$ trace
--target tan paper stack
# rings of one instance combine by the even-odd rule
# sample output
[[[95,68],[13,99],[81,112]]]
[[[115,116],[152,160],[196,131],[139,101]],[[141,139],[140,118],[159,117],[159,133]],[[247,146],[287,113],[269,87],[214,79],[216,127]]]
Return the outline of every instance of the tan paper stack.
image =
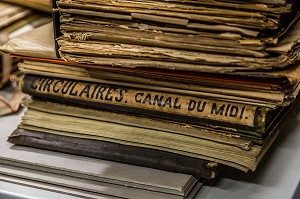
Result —
[[[40,13],[25,7],[23,7],[16,5],[11,2],[6,2],[0,1],[0,44],[3,45],[12,38],[29,31],[35,28],[50,22],[52,17],[44,13]],[[17,67],[17,62],[20,60],[12,59],[8,54],[1,53],[0,58],[0,89],[4,89],[0,95],[0,116],[10,114],[15,112],[19,110],[20,103],[24,96],[18,89],[10,88],[15,86],[14,84],[9,88],[4,88],[10,81],[14,82],[21,74]],[[4,96],[5,92],[8,94]],[[40,4],[36,4],[37,7]],[[50,8],[50,5],[47,6]]]

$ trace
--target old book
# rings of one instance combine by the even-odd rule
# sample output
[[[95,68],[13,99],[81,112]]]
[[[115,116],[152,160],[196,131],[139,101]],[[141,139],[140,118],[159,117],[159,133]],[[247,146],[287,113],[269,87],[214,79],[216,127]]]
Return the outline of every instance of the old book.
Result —
[[[20,69],[25,73],[73,79],[72,78],[76,77],[83,80],[109,84],[124,85],[137,88],[148,89],[155,89],[161,92],[169,92],[187,95],[199,96],[216,100],[221,99],[225,101],[251,104],[258,106],[265,106],[273,108],[277,106],[286,106],[294,100],[299,90],[299,77],[298,75],[300,68],[298,64],[287,68],[283,70],[273,71],[264,71],[232,72],[228,74],[205,73],[143,68],[125,68],[115,66],[103,65],[77,64],[73,62],[66,62],[56,59],[54,43],[52,36],[52,23],[48,25],[13,39],[9,41],[6,45],[2,46],[2,50],[14,54],[18,57],[27,60],[19,65]],[[214,67],[215,72],[222,71],[222,68]],[[33,53],[36,57],[32,57]]]
[[[253,145],[248,151],[241,147],[211,140],[209,140],[187,134],[178,134],[167,131],[152,129],[150,125],[146,128],[140,126],[136,126],[128,124],[117,123],[113,121],[103,121],[86,117],[73,115],[68,115],[61,112],[60,114],[29,109],[25,114],[19,127],[19,128],[43,132],[52,134],[89,139],[100,140],[126,145],[160,150],[183,155],[191,157],[203,159],[227,165],[245,171],[254,170],[278,134],[278,125],[285,118],[283,114],[276,126],[275,125],[262,146],[258,145]]]
[[[41,100],[34,98],[34,100],[27,100],[22,104],[28,108],[28,112],[34,112],[34,116],[40,112],[85,118],[107,122],[111,122],[121,124],[145,128],[151,127],[151,129],[166,131],[172,133],[200,138],[239,147],[244,150],[248,150],[252,147],[253,143],[262,144],[265,142],[268,135],[272,130],[270,127],[266,133],[262,133],[251,131],[241,131],[237,129],[224,128],[216,126],[211,127],[195,125],[181,121],[176,122],[172,120],[145,116],[126,113],[116,112],[105,110],[88,108],[86,107],[74,106]],[[276,126],[285,113],[286,108],[281,110],[276,119],[272,123],[272,127]],[[47,108],[51,105],[51,109]]]
[[[1,46],[1,50],[8,53],[18,56],[24,56],[21,58],[43,62],[51,63],[64,64],[68,66],[72,65],[76,66],[80,66],[82,68],[96,68],[109,70],[116,72],[124,71],[125,72],[148,73],[167,76],[167,75],[177,77],[184,77],[195,80],[197,76],[201,82],[201,78],[206,78],[205,81],[208,81],[215,76],[215,80],[214,84],[222,79],[223,73],[219,76],[215,73],[221,70],[222,72],[221,67],[217,67],[212,76],[208,73],[203,73],[179,71],[169,70],[152,70],[148,68],[137,69],[127,68],[121,68],[116,66],[102,65],[97,65],[77,64],[73,62],[62,62],[62,60],[58,60],[55,53],[55,46],[53,38],[53,27],[51,23],[46,25],[31,31],[31,32],[24,34],[12,39],[5,45]],[[271,83],[276,82],[275,78],[281,78],[285,78],[288,83],[292,84],[299,81],[297,70],[298,66],[297,64],[295,67],[291,67],[286,70],[270,71],[244,71],[246,72],[238,71],[237,72],[229,71],[230,73],[237,76],[229,76],[227,81],[232,80],[238,81],[238,76],[242,76],[247,79],[247,84],[241,86],[254,86],[260,83],[261,87],[264,79],[268,79],[265,83],[270,82],[265,89],[270,88],[274,86],[279,89],[278,85],[271,85]],[[255,81],[254,85],[250,84],[250,79]],[[241,84],[242,80],[237,83]],[[222,83],[226,83],[226,81],[222,81]],[[270,80],[268,78],[274,78]],[[256,89],[260,87],[254,87]]]
[[[172,30],[170,24],[173,24],[173,29],[176,28],[177,32],[183,32],[188,33],[188,29],[192,32],[207,30],[219,32],[230,32],[239,33],[244,36],[246,35],[254,37],[263,37],[266,30],[280,31],[288,24],[287,20],[295,17],[297,10],[297,1],[289,1],[282,5],[268,5],[264,1],[260,6],[253,2],[236,1],[225,5],[214,0],[212,8],[209,1],[202,1],[203,5],[199,7],[196,2],[186,1],[182,2],[176,1],[147,1],[147,3],[140,1],[139,2],[118,0],[113,2],[100,0],[96,1],[84,0],[86,1],[75,1],[57,0],[56,3],[61,12],[62,18],[66,12],[77,17],[85,18],[84,24],[90,24],[100,19],[111,19],[113,24],[118,20],[123,21],[123,26],[132,23],[148,25],[151,21],[153,26],[158,28],[164,26]],[[90,19],[89,16],[95,14],[97,18]],[[147,26],[143,29],[147,32]],[[62,19],[60,20],[64,23],[67,23]],[[140,22],[135,20],[140,18]],[[211,28],[207,27],[211,24]]]
[[[172,172],[183,173],[195,176],[197,178],[204,177],[202,178],[210,179],[215,178],[219,170],[219,167],[217,163],[202,160],[157,150],[138,147],[134,147],[105,141],[79,138],[61,135],[50,134],[42,132],[20,129],[16,129],[9,138],[8,141],[14,144],[38,148],[68,153],[78,155],[103,159],[140,166],[149,167]]]
[[[255,70],[287,67],[291,63],[295,63],[299,59],[296,55],[299,50],[297,43],[299,39],[299,25],[298,21],[299,17],[298,7],[300,1],[291,1],[284,5],[276,5],[273,11],[259,10],[254,11],[239,9],[235,6],[243,3],[238,1],[226,8],[215,3],[213,8],[208,5],[199,6],[190,2],[150,1],[145,2],[125,1],[121,0],[115,1],[106,1],[100,0],[96,1],[58,0],[57,4],[60,17],[56,25],[62,36],[58,38],[59,53],[62,59],[83,63],[129,67],[148,67],[195,71],[205,71],[214,72],[216,66],[228,71],[233,70]],[[253,1],[247,5],[258,6]]]
[[[73,106],[65,104],[55,103],[34,98],[33,100],[28,100],[24,101],[23,105],[27,107],[28,111],[26,112],[34,112],[34,114],[39,114],[39,112],[42,112],[60,115],[72,116],[82,118],[86,118],[100,121],[109,122],[144,128],[149,128],[157,130],[164,131],[176,134],[187,135],[193,137],[200,138],[239,147],[245,150],[249,150],[252,146],[253,142],[262,144],[263,138],[264,138],[261,133],[254,133],[245,134],[249,132],[240,133],[226,129],[217,129],[216,127],[212,128],[200,126],[193,125],[182,122],[175,122],[168,120],[164,120],[160,118],[148,117],[140,115],[136,115],[126,114],[118,112],[113,112],[102,110],[97,110],[85,107]]]
[[[71,79],[77,77],[82,80],[108,84],[127,86],[142,89],[154,89],[161,92],[167,92],[185,95],[190,95],[231,102],[245,103],[260,106],[266,106],[270,107],[286,105],[293,101],[299,89],[299,77],[295,75],[300,71],[300,65],[296,65],[285,72],[278,73],[278,77],[273,71],[273,77],[262,75],[262,77],[252,77],[244,76],[241,78],[236,75],[223,75],[199,73],[192,73],[180,71],[171,71],[162,70],[158,71],[149,69],[136,69],[124,70],[123,68],[103,66],[75,64],[68,64],[63,61],[53,60],[42,60],[34,58],[23,57],[24,61],[19,63],[18,66],[23,73]]]
[[[190,96],[178,95],[170,93],[163,93],[150,90],[144,90],[118,86],[88,82],[48,77],[41,76],[25,75],[21,83],[22,91],[33,96],[54,100],[59,102],[75,104],[103,109],[107,109],[145,115],[153,117],[164,118],[175,121],[183,121],[189,124],[195,124],[205,126],[213,126],[226,127],[243,130],[254,131],[264,133],[268,130],[269,126],[278,114],[279,109],[274,110],[264,107],[260,107],[236,103],[229,103],[222,101],[212,100]]]

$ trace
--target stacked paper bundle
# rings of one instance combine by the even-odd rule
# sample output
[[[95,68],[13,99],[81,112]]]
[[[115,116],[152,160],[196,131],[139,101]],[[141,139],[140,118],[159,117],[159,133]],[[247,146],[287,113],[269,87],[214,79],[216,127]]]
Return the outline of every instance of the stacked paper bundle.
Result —
[[[27,8],[19,6],[9,3],[5,3],[2,1],[0,1],[0,45],[4,44],[10,39],[20,34],[31,30],[37,27],[47,23],[51,21],[51,16],[47,16],[43,13],[39,13]],[[14,77],[20,76],[20,72],[17,68],[17,64],[18,60],[12,58],[5,54],[1,53],[0,56],[0,89],[4,92],[0,94],[0,116],[9,114],[18,111],[19,109],[20,102],[24,96],[19,90],[7,86],[11,79],[15,79]],[[7,93],[4,97],[3,93]]]
[[[0,44],[4,44],[10,39],[20,34],[35,28],[51,21],[51,18],[40,13],[38,14],[31,10],[27,8],[22,7],[12,4],[4,3],[0,1],[0,36],[1,34],[0,40]],[[8,57],[2,54],[1,55],[2,58],[0,68],[0,88],[8,81],[11,73],[17,70],[17,65],[16,67],[15,62]]]
[[[21,0],[1,0],[1,1],[13,4],[15,4],[28,7],[33,9],[42,11],[47,12],[51,12],[51,1],[46,0],[40,1],[42,0],[25,0],[27,1]]]
[[[209,72],[225,72],[238,70],[242,71],[264,69],[281,68],[295,62],[299,59],[296,55],[299,50],[296,44],[299,35],[294,35],[288,39],[290,45],[286,46],[287,42],[280,42],[280,38],[299,17],[299,1],[295,0],[272,3],[268,1],[257,2],[249,1],[167,1],[163,1],[99,0],[94,1],[66,0],[58,0],[57,4],[60,12],[61,31],[63,35],[59,40],[60,54],[65,60],[101,64],[109,64],[134,67],[150,67]]]
[[[216,177],[219,164],[230,166],[244,171],[254,171],[278,134],[278,128],[297,99],[300,86],[299,44],[300,34],[299,9],[300,1],[295,0],[287,1],[223,1],[163,0],[159,1],[101,0],[57,0],[55,4],[55,32],[57,44],[57,53],[62,59],[56,59],[50,24],[13,40],[1,49],[25,60],[19,64],[20,70],[26,74],[22,82],[22,91],[34,97],[25,103],[28,108],[18,129],[10,136],[9,141],[16,144],[77,154],[186,174],[209,179]],[[24,41],[31,43],[24,48]]]

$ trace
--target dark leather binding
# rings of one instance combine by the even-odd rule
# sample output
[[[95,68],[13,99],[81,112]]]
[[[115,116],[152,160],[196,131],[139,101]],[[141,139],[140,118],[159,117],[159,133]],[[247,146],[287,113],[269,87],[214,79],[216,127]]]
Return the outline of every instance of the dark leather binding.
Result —
[[[173,172],[183,173],[192,175],[198,178],[201,177],[208,179],[214,178],[218,170],[220,169],[218,164],[204,160],[184,156],[157,150],[124,145],[103,141],[94,140],[58,135],[22,129],[16,129],[8,139],[9,142],[14,144],[61,152],[98,158],[124,163],[153,168]]]

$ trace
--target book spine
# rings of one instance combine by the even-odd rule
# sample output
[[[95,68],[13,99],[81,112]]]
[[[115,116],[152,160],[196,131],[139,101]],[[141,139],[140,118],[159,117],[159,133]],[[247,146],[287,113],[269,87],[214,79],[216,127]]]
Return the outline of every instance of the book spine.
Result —
[[[164,118],[177,121],[181,121],[193,124],[226,127],[231,127],[235,129],[240,128],[246,130],[254,130],[263,129],[265,118],[267,111],[261,110],[265,108],[255,106],[221,101],[213,100],[190,96],[186,96],[168,93],[164,93],[147,90],[141,90],[132,88],[101,84],[97,83],[57,78],[29,75],[25,75],[21,84],[23,92],[31,95],[65,103],[87,106],[94,108],[108,109],[116,111],[121,111],[155,117]]]

